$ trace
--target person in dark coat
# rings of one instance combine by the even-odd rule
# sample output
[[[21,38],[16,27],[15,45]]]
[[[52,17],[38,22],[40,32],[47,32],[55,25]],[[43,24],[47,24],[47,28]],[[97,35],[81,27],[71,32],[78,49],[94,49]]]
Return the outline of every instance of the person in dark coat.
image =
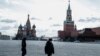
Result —
[[[54,55],[54,48],[51,37],[47,42],[45,46],[45,54],[49,55],[47,56],[52,56],[53,53]]]
[[[26,38],[23,38],[22,41],[22,46],[21,50],[22,52],[22,56],[25,56],[26,54]]]

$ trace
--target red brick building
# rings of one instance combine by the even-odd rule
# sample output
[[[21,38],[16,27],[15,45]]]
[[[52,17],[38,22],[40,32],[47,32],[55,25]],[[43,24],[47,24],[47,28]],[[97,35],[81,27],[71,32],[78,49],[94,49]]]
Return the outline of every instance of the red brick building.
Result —
[[[86,28],[82,30],[79,31],[79,34],[77,39],[81,41],[91,41],[100,40],[100,27],[95,27],[97,28]]]
[[[68,7],[66,18],[66,20],[64,22],[64,28],[61,32],[61,30],[58,31],[58,37],[60,37],[60,39],[67,39],[71,37],[77,37],[78,36],[78,32],[74,23],[74,21],[72,21],[72,11],[70,7],[70,1]]]
[[[95,35],[100,35],[100,27],[95,27],[97,28],[91,28],[92,30],[93,31],[97,34]]]

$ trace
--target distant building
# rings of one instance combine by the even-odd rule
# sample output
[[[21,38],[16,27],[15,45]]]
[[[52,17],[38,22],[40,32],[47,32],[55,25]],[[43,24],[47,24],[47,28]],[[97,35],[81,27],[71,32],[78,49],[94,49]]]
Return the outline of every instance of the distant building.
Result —
[[[6,35],[2,35],[0,31],[0,40],[10,40],[10,36]]]
[[[18,28],[17,34],[15,38],[13,39],[20,40],[24,37],[28,40],[31,40],[36,39],[36,29],[35,31],[36,26],[34,24],[31,29],[31,24],[29,18],[30,15],[28,15],[28,18],[25,26],[22,26],[20,23],[20,26]]]
[[[100,35],[100,27],[96,27],[92,28],[86,28],[82,30],[77,31],[80,33],[82,33],[87,29],[91,29],[91,31],[95,32],[96,35]]]
[[[94,27],[96,28],[91,28],[92,30],[93,31],[97,34],[95,35],[100,35],[100,27]]]
[[[72,21],[72,11],[70,7],[70,1],[68,7],[66,18],[66,20],[64,22],[64,30],[63,31],[61,30],[58,31],[58,37],[62,40],[67,40],[71,38],[76,38],[78,36],[78,32],[74,23],[74,21]]]
[[[95,41],[96,39],[96,32],[95,32],[90,28],[86,28],[84,29],[81,31],[80,31],[77,39],[81,41]]]
[[[91,41],[100,40],[100,27],[95,27],[97,28],[86,28],[77,32],[79,32],[78,38],[77,39],[81,41]]]

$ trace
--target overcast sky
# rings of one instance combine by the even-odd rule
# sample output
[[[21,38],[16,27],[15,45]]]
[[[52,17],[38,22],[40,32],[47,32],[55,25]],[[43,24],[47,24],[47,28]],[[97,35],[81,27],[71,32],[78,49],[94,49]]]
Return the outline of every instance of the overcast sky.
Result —
[[[66,12],[68,5],[68,0],[0,0],[0,32],[2,32],[2,34],[6,34],[12,36],[13,36],[17,33],[18,27],[21,23],[22,25],[26,24],[27,16],[29,13],[30,15],[31,25],[35,24],[36,26],[37,36],[41,36],[43,35],[51,37],[52,36],[57,36],[57,31],[59,30],[63,30],[63,23],[66,18]],[[78,30],[81,29],[91,27],[100,27],[100,0],[71,0],[72,17],[75,22],[76,25]]]

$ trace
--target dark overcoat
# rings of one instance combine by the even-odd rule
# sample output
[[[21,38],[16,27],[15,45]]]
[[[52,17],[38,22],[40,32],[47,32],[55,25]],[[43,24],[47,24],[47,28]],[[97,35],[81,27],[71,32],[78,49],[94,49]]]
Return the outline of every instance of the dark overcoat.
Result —
[[[22,55],[26,55],[26,39],[22,39],[22,45],[21,52],[22,50]]]
[[[52,42],[51,41],[47,41],[46,45],[45,46],[45,54],[54,54],[54,47]]]

